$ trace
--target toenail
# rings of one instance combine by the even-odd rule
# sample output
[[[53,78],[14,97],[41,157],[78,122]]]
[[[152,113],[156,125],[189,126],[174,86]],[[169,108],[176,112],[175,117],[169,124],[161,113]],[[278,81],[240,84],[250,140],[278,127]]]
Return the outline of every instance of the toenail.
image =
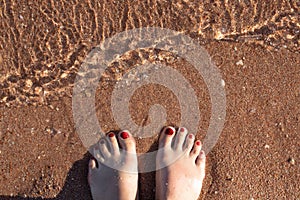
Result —
[[[170,135],[172,135],[174,132],[175,131],[171,128],[167,128],[165,131],[165,134]]]
[[[190,134],[189,137],[191,140],[193,138],[193,134]]]
[[[102,141],[101,139],[100,144],[104,144],[105,143],[103,139]]]
[[[198,141],[197,140],[196,145],[200,146],[202,144],[200,143],[202,142]]]
[[[122,132],[120,135],[122,139],[126,139],[129,138],[129,133],[125,132]]]
[[[205,157],[205,153],[202,149],[200,152],[200,157],[203,158]]]
[[[109,133],[108,136],[110,137],[114,137],[114,133]]]
[[[182,127],[181,129],[180,127],[180,132],[184,132],[185,130],[186,129]]]

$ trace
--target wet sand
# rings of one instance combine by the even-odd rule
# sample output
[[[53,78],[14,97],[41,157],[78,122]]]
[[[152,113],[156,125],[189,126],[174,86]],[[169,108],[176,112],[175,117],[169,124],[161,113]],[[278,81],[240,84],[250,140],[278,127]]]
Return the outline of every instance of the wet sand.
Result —
[[[126,29],[147,26],[158,26],[184,32],[204,45],[219,69],[226,84],[227,104],[226,123],[218,143],[208,155],[207,175],[200,199],[299,199],[300,193],[300,141],[300,90],[299,17],[296,13],[299,9],[299,1],[279,1],[271,3],[256,3],[252,1],[243,1],[235,5],[218,1],[214,3],[193,1],[175,3],[142,1],[138,2],[98,2],[90,1],[82,3],[76,1],[60,2],[52,1],[39,3],[35,2],[1,1],[0,74],[0,199],[91,199],[86,179],[88,158],[90,157],[75,131],[72,113],[72,87],[77,70],[88,52],[104,38],[111,36]],[[169,124],[176,124],[180,118],[178,103],[167,89],[151,85],[141,90],[132,97],[130,108],[133,119],[139,124],[147,115],[150,105],[157,103],[166,106]],[[202,117],[197,138],[203,139],[207,130],[211,107],[207,90],[201,76],[193,72],[184,61],[171,63],[165,62],[185,75],[192,84],[198,98]],[[97,110],[98,119],[106,123],[102,128],[106,131],[119,129],[109,109],[109,99],[114,81],[103,81],[96,97],[98,103],[103,106]],[[154,199],[154,173],[140,174],[140,199]],[[139,152],[147,152],[157,148],[157,135],[147,139],[138,139],[137,146]],[[126,60],[118,64],[120,71],[116,72],[114,65],[108,73],[108,80],[116,80],[127,70],[131,69],[135,66]],[[162,52],[153,52],[154,56]]]

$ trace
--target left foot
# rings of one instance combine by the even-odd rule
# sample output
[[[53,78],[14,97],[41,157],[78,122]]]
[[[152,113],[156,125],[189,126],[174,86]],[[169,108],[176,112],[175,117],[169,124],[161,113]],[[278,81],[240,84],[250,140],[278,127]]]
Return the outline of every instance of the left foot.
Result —
[[[98,161],[98,168],[97,166],[97,162],[95,159],[91,159],[89,163],[89,170],[88,179],[92,194],[93,200],[132,200],[136,199],[137,195],[138,175],[136,150],[135,141],[131,134],[127,131],[122,131],[116,136],[112,131],[107,135],[106,139],[101,139],[98,144],[98,149],[100,150],[95,149],[94,155]],[[119,147],[118,140],[122,148]]]

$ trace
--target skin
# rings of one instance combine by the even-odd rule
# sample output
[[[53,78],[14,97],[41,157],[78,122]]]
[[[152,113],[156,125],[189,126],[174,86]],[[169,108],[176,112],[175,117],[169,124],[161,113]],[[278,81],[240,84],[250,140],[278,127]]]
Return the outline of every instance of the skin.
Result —
[[[135,140],[129,132],[130,131],[123,131],[116,135],[111,133],[105,138],[100,140],[94,154],[97,159],[97,161],[95,159],[91,159],[89,165],[89,170],[88,179],[92,194],[93,200],[132,200],[136,199],[137,195],[138,176],[137,169],[137,161]],[[124,139],[120,136],[122,132],[127,132],[129,136],[128,138]],[[106,166],[114,166],[113,169]],[[97,162],[98,160],[98,168],[97,166]]]
[[[198,139],[196,142],[193,134],[189,134],[185,128],[179,128],[177,132],[173,127],[165,127],[160,136],[159,143],[159,150],[157,154],[156,163],[157,168],[156,175],[156,199],[161,200],[196,200],[199,196],[201,191],[203,180],[205,176],[205,154],[201,149],[201,143]],[[94,200],[109,200],[113,199],[120,200],[132,200],[137,199],[138,184],[137,161],[135,140],[128,131],[122,131],[117,135],[111,133],[105,138],[100,140],[95,150],[94,154],[97,160],[91,159],[89,163],[89,170],[88,179],[91,190],[92,196]],[[123,132],[128,133],[126,139],[121,138]],[[113,168],[107,167],[108,166],[113,166]]]
[[[164,147],[162,151],[158,151],[156,163],[157,167],[159,168],[156,173],[156,199],[161,200],[196,200],[199,196],[202,188],[202,184],[205,176],[205,161],[206,159],[204,151],[201,151],[201,142],[198,140],[194,143],[195,138],[193,134],[189,134],[185,128],[179,128],[178,132],[175,135],[175,129],[172,127],[166,127],[160,137],[159,144],[159,148]],[[170,128],[174,133],[170,136]],[[169,135],[165,131],[169,129]],[[175,162],[173,161],[177,158]]]

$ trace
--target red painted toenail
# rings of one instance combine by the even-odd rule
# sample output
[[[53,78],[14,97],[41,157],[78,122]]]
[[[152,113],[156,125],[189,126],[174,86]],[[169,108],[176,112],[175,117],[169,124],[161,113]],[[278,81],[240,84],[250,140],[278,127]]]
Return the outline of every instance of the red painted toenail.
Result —
[[[165,131],[165,134],[170,135],[172,135],[174,132],[175,131],[171,128],[167,128]]]
[[[198,141],[197,140],[196,145],[200,146],[202,144],[200,143],[202,142]]]
[[[193,138],[193,134],[190,134],[189,137],[191,140]]]
[[[110,137],[114,137],[114,133],[109,133],[108,136]]]
[[[120,134],[121,138],[125,139],[129,138],[129,133],[125,132],[123,132]]]
[[[180,127],[180,132],[184,132],[185,130],[186,129],[182,127],[181,129]]]

